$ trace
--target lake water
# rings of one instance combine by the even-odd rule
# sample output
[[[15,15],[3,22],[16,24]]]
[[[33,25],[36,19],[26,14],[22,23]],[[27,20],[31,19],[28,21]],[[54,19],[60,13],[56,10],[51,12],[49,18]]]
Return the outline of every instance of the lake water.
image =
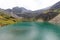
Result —
[[[21,22],[23,23],[19,23],[11,25],[10,25],[0,28],[0,40],[60,40],[60,26],[51,24],[47,22],[40,23],[36,22]]]

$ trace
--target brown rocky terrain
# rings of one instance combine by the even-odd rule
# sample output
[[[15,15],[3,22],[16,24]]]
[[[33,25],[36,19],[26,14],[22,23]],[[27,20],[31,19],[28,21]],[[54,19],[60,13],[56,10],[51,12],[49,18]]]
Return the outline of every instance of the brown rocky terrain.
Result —
[[[58,15],[54,18],[49,21],[51,23],[56,24],[60,24],[60,14]]]

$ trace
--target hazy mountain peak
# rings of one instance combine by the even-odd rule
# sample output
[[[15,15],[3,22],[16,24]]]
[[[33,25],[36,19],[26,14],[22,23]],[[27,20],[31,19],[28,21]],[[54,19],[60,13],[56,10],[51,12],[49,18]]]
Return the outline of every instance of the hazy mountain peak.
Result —
[[[23,7],[14,7],[11,9],[17,9],[17,10],[19,9],[24,10],[28,10]]]

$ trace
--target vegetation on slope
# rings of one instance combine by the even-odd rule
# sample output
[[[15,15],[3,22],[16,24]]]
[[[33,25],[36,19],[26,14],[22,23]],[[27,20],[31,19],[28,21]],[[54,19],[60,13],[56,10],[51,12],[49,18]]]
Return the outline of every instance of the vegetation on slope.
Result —
[[[60,9],[49,9],[51,10],[47,10],[45,11],[41,14],[37,16],[36,15],[36,20],[42,19],[44,21],[48,21],[54,18],[60,13]]]
[[[33,22],[40,21],[38,22],[44,21],[48,21],[52,19],[60,13],[60,9],[56,9],[52,10],[47,10],[42,13],[43,14],[38,15],[35,17],[29,17],[26,15],[28,17],[24,17],[16,18],[10,15],[3,12],[0,12],[0,26],[3,26],[16,23],[19,22],[31,22],[35,21]]]
[[[42,12],[42,13],[34,17],[34,16],[33,17],[28,17],[28,15],[24,15],[24,17],[22,17],[22,22],[33,22],[33,21],[36,22],[37,20],[38,22],[42,22],[42,21],[49,21],[54,18],[60,13],[60,9],[50,9]],[[27,16],[26,18],[25,16]]]
[[[0,12],[0,26],[3,26],[16,23],[19,21],[21,21],[17,18],[15,18],[2,12]]]

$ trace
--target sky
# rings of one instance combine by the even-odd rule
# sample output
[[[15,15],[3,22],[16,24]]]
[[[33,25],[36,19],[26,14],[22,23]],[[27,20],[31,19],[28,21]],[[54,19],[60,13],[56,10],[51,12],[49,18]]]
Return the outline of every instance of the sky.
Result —
[[[0,8],[5,9],[12,8],[18,6],[19,7],[23,7],[27,9],[32,10],[32,11],[45,8],[51,6],[59,1],[60,1],[60,0],[0,0]]]

